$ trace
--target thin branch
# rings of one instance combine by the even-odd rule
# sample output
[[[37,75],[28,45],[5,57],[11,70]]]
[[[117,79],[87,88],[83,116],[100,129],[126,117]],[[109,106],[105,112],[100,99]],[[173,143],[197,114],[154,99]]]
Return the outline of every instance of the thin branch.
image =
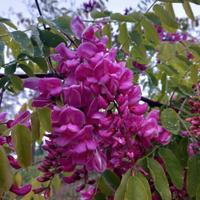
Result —
[[[141,97],[141,100],[144,102],[148,103],[148,104],[151,108],[156,107],[171,108],[175,110],[177,112],[181,112],[187,114],[191,114],[189,113],[181,108],[176,107],[176,106],[164,104],[158,101],[154,101],[145,97]]]
[[[49,70],[53,73],[55,73],[55,71],[53,67],[52,60],[51,62],[51,57],[49,56],[47,57],[47,61],[49,68]],[[43,18],[43,16],[42,12],[40,8],[40,6],[38,2],[38,0],[35,0],[35,3],[40,16],[41,17]],[[46,27],[45,23],[42,23],[45,30],[50,30]]]
[[[145,97],[141,97],[141,100],[144,102],[149,103],[147,104],[151,107],[166,107],[168,106],[157,101],[154,101]]]
[[[75,42],[69,35],[62,31],[61,32],[71,43],[72,44],[77,48],[78,46]]]
[[[34,77],[42,78],[55,77],[62,78],[60,77],[59,77],[55,74],[51,73],[45,74],[41,74],[37,73],[39,74],[34,74]],[[26,74],[12,74],[22,79],[26,79],[31,77]],[[4,74],[0,74],[0,78],[6,77],[6,75]]]
[[[41,17],[43,18],[43,16],[42,12],[40,8],[40,6],[38,2],[38,0],[35,0],[35,3],[40,16]],[[42,23],[45,30],[47,29],[46,25],[43,23]]]

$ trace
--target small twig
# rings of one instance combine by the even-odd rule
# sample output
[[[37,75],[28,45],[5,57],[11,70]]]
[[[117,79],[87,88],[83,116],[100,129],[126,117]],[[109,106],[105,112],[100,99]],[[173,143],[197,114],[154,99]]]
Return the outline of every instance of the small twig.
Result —
[[[171,97],[170,95],[169,104],[171,106],[173,98],[174,98],[175,91],[173,91]]]
[[[186,97],[180,107],[180,109],[178,113],[179,114],[180,114],[182,110],[184,107],[184,106],[188,99]]]

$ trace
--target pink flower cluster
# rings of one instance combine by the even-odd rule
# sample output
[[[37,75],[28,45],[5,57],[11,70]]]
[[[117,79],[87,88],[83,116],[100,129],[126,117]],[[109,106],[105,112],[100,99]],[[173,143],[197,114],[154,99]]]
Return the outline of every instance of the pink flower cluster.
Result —
[[[165,31],[162,27],[157,25],[156,28],[159,35],[161,41],[168,41],[174,43],[172,42],[187,41],[193,41],[193,39],[190,35],[189,33],[185,32],[186,33],[178,32],[174,33],[168,32]]]
[[[164,145],[168,143],[170,139],[170,134],[158,124],[159,120],[159,111],[155,110],[150,112],[146,117],[144,113],[148,110],[148,104],[140,102],[141,96],[141,91],[139,86],[133,84],[133,73],[126,67],[124,62],[119,62],[115,59],[116,53],[115,49],[106,49],[107,36],[97,37],[95,33],[100,31],[100,26],[91,26],[87,28],[77,16],[72,21],[71,25],[75,36],[82,41],[76,50],[68,49],[63,42],[55,48],[56,54],[52,57],[58,64],[57,71],[63,80],[58,78],[28,79],[25,81],[24,86],[38,91],[38,96],[33,101],[33,106],[38,107],[48,106],[52,111],[52,133],[45,135],[49,138],[45,142],[44,148],[48,153],[39,169],[44,172],[43,176],[39,177],[38,181],[44,182],[51,179],[55,173],[68,172],[72,172],[72,176],[62,179],[67,183],[71,183],[77,180],[81,179],[85,180],[84,185],[80,187],[79,191],[84,189],[85,184],[92,184],[95,182],[88,179],[88,172],[93,171],[101,173],[107,168],[111,168],[120,175],[135,163],[135,161],[145,154],[148,149],[152,146],[152,142],[156,142]],[[34,191],[37,193],[43,191],[43,189]]]

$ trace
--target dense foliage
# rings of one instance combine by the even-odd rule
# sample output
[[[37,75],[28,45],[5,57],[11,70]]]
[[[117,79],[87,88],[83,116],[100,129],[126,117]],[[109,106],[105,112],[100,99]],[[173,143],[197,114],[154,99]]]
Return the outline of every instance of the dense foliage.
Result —
[[[90,1],[84,3],[79,17],[65,15],[59,16],[52,20],[44,18],[41,13],[37,25],[28,30],[31,34],[19,30],[10,20],[0,17],[0,64],[2,71],[0,82],[1,92],[0,101],[2,101],[4,92],[8,91],[14,94],[19,93],[25,88],[35,91],[35,96],[24,104],[13,120],[8,119],[5,112],[0,112],[0,196],[4,199],[53,199],[55,190],[61,185],[78,183],[76,190],[81,199],[114,200],[165,200],[200,199],[200,93],[200,47],[199,40],[193,36],[194,30],[190,30],[190,24],[196,21],[190,6],[191,2],[199,6],[200,2],[196,0],[153,1],[145,13],[126,8],[124,15],[106,10],[104,2]],[[182,3],[184,9],[190,20],[187,24],[176,17],[173,7],[173,3]],[[24,169],[28,171],[36,166],[38,171],[33,179],[26,180]],[[43,152],[38,161],[35,158],[35,149],[42,146]],[[13,61],[4,64],[5,51]]]

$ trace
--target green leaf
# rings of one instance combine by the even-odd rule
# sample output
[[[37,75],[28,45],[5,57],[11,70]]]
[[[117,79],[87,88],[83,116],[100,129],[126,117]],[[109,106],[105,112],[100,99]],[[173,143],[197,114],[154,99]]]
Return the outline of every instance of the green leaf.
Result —
[[[179,26],[178,25],[178,24],[173,18],[162,6],[157,4],[158,5],[155,5],[153,9],[155,13],[160,19],[162,24],[167,25],[165,26],[172,28],[169,30],[173,29],[175,31],[177,30]]]
[[[168,84],[167,76],[165,72],[163,72],[161,76],[161,83],[162,87],[160,95],[158,99],[158,101],[161,101],[166,95],[167,90],[168,86],[167,82]]]
[[[190,2],[200,5],[200,1],[198,0],[190,0]]]
[[[168,13],[170,13],[170,16],[174,18],[172,19],[176,19],[176,18],[173,7],[172,3],[167,2],[163,5],[165,5],[165,8]]]
[[[45,58],[41,57],[30,57],[31,60],[38,65],[40,69],[44,72],[47,72],[48,70],[48,66],[46,61]]]
[[[51,110],[49,108],[45,107],[43,108],[41,108],[37,109],[37,111],[41,127],[42,128],[46,131],[51,132],[52,128],[51,123]]]
[[[29,56],[33,56],[34,54],[34,49],[30,39],[28,37],[24,32],[20,31],[15,31],[11,33],[13,37],[15,40],[16,41],[17,41],[20,46],[20,53],[23,54],[28,54]]]
[[[131,54],[134,59],[135,60],[140,63],[143,64],[148,64],[149,61],[147,55],[146,49],[144,45],[142,44],[140,45],[133,46],[131,50]]]
[[[145,187],[146,192],[148,197],[147,200],[151,200],[152,198],[152,196],[150,186],[148,181],[145,176],[141,173],[137,173],[137,177],[139,178],[142,183],[143,181],[143,184]]]
[[[198,44],[193,44],[189,46],[189,49],[193,51],[191,52],[196,56],[200,58],[200,45]]]
[[[23,82],[19,77],[14,75],[10,75],[9,77],[12,84],[13,88],[15,92],[18,92],[23,89]]]
[[[188,67],[187,61],[186,63],[185,60],[184,60],[179,57],[174,58],[169,60],[169,63],[181,76],[185,74],[185,73],[188,69],[189,65]]]
[[[144,28],[144,35],[148,41],[153,42],[155,46],[159,43],[160,40],[157,32],[153,24],[145,17],[143,17],[143,21],[142,19],[141,23]]]
[[[10,27],[16,30],[17,30],[17,28],[10,20],[10,19],[0,17],[0,22],[5,24]]]
[[[51,32],[47,30],[41,30],[43,31],[39,31],[40,34],[40,38],[44,45],[48,47],[55,47],[62,42],[66,42],[65,41],[62,37],[57,34]]]
[[[178,133],[180,130],[180,122],[178,117],[176,111],[171,108],[168,108],[164,110],[161,113],[161,122],[162,124],[166,129],[174,134],[178,134]]]
[[[179,74],[178,73],[172,66],[164,64],[160,64],[156,66],[160,69],[160,70],[164,72],[168,75],[171,76]]]
[[[195,65],[191,66],[191,77],[190,75],[191,79],[191,80],[194,85],[197,84],[198,80],[198,72],[199,68],[198,65]]]
[[[119,13],[114,13],[110,15],[111,20],[115,20],[119,22],[136,22],[137,20],[132,16],[134,15],[123,15]]]
[[[175,49],[173,44],[167,42],[163,42],[159,45],[158,54],[158,59],[163,60],[168,62],[170,60],[175,58],[176,56],[176,49]]]
[[[129,42],[130,40],[127,28],[126,23],[121,23],[119,26],[119,30],[118,41],[121,45],[123,50],[128,53],[129,51]]]
[[[171,200],[171,193],[169,188],[169,184],[167,178],[163,169],[161,165],[155,160],[151,158],[148,158],[147,160],[149,171],[150,169],[150,173],[153,179],[154,183],[156,189],[160,195],[162,199],[163,200]]]
[[[176,156],[180,161],[182,166],[185,167],[187,166],[188,156],[188,138],[182,138],[179,143],[174,145],[176,145],[174,150],[173,148],[172,150],[175,154]]]
[[[33,112],[31,115],[31,129],[32,131],[33,139],[37,141],[41,139],[40,125],[40,121],[38,115],[38,113],[37,112]]]
[[[16,42],[16,41],[13,37],[12,35],[8,30],[4,24],[0,23],[0,35],[2,35],[2,37],[1,38],[4,43],[11,49],[14,56],[15,57],[17,58],[18,54],[19,56],[20,50],[20,46],[18,42]]]
[[[10,79],[6,76],[5,76],[1,78],[0,81],[0,88],[3,88],[9,80]]]
[[[120,184],[120,180],[118,176],[115,173],[110,170],[106,170],[99,179],[98,182],[98,187],[102,193],[109,196],[113,194],[119,185]]]
[[[36,26],[32,26],[31,39],[34,49],[34,57],[43,57],[44,55],[43,50],[44,46],[43,43],[40,38],[40,34],[39,32],[40,28],[39,30]]]
[[[32,134],[30,130],[26,127],[20,124],[19,124],[15,126],[12,131],[12,135],[15,148],[17,156],[17,159],[21,166],[25,168],[26,168],[32,164]]]
[[[59,190],[60,187],[62,182],[61,181],[61,177],[60,179],[59,175],[55,175],[53,179],[52,180],[52,186],[54,190],[55,191]]]
[[[0,146],[0,193],[9,191],[9,190],[11,186],[13,181],[12,180],[12,175],[9,162],[7,158],[6,152],[5,151],[3,147],[4,146]]]
[[[141,45],[142,41],[142,35],[139,31],[131,30],[133,31],[129,32],[130,37],[133,42],[137,45],[139,45],[137,46]]]
[[[200,200],[200,184],[199,184],[196,191],[196,200]]]
[[[179,161],[171,150],[165,148],[161,148],[159,151],[159,154],[162,159],[163,160],[167,171],[170,177],[172,182],[177,188],[181,190],[183,186],[183,170]]]
[[[107,11],[102,11],[100,12],[96,11],[92,11],[91,13],[91,17],[94,19],[96,19],[110,16],[111,12]]]
[[[195,21],[195,19],[194,15],[192,11],[192,9],[190,5],[189,0],[183,0],[183,4],[182,4],[185,11],[185,12],[189,18],[193,21]]]
[[[72,33],[71,30],[70,25],[71,17],[70,17],[66,15],[58,17],[54,20],[53,21],[53,22],[56,26],[58,28],[63,32],[71,34]]]
[[[126,193],[125,191],[125,196],[124,200],[151,200],[151,195],[150,197],[148,192],[149,190],[149,184],[148,186],[148,190],[146,183],[144,185],[144,176],[141,180],[141,176],[135,175],[137,176],[130,176],[127,182]],[[148,185],[148,182],[147,183]]]
[[[146,72],[148,76],[148,77],[153,85],[156,86],[158,85],[158,81],[155,75],[155,72],[154,74],[152,69],[147,69]]]
[[[187,185],[186,183],[188,193],[191,198],[194,197],[195,197],[198,186],[200,182],[200,155],[197,155],[193,156],[193,157],[189,159],[188,164],[187,182]]]
[[[103,33],[108,36],[108,39],[107,48],[111,48],[112,42],[112,41],[111,38],[112,40],[111,35],[112,37],[111,32],[111,25],[110,24],[106,24],[103,28]]]
[[[93,200],[106,200],[106,197],[103,193],[97,192],[95,195]]]
[[[6,130],[8,129],[4,124],[0,124],[0,135],[3,135]]]
[[[116,200],[124,200],[125,196],[127,182],[129,178],[131,175],[131,170],[128,170],[122,177],[121,182],[115,193],[114,198]]]
[[[19,64],[18,66],[29,76],[33,76],[34,74],[32,69],[31,69],[29,65],[23,64]]]
[[[181,3],[184,1],[182,0],[160,0],[158,1],[165,2],[177,3]],[[189,1],[198,5],[200,5],[200,1],[198,0],[189,0]]]
[[[4,68],[5,70],[4,71],[6,75],[13,74],[15,73],[17,65],[16,64],[16,63],[9,65]]]

